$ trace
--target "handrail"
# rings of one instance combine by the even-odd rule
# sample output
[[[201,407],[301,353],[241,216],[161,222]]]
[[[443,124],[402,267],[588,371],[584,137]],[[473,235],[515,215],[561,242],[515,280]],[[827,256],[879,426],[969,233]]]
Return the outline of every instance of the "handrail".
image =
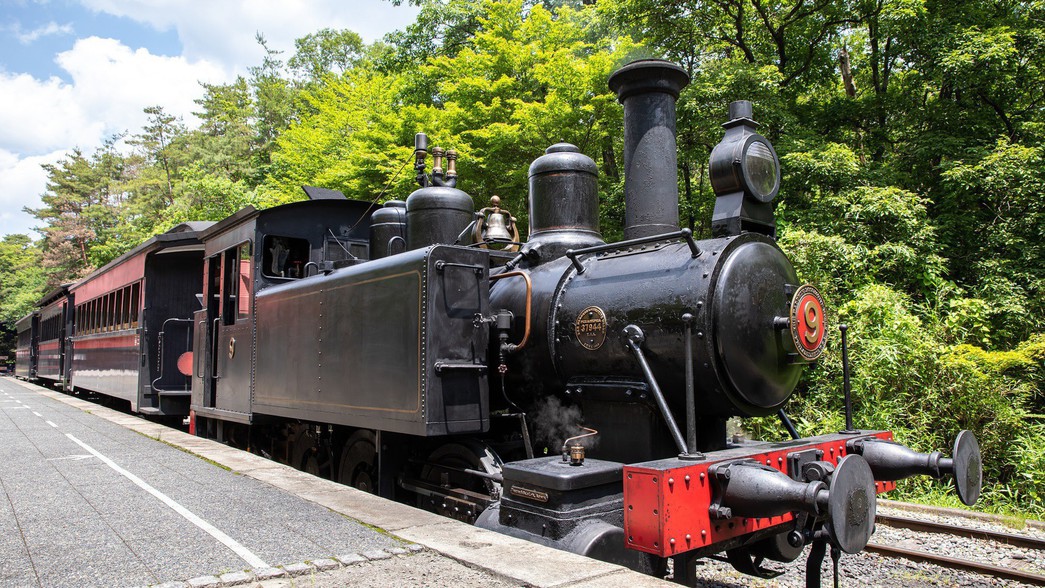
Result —
[[[692,230],[686,228],[676,232],[650,236],[629,240],[588,247],[576,250],[570,249],[565,254],[571,261],[579,274],[584,272],[584,267],[577,259],[578,255],[612,251],[634,246],[681,238],[685,239],[690,249],[692,258],[697,258],[701,253],[692,236]]]
[[[195,323],[194,319],[167,318],[164,322],[157,336],[157,362],[159,375],[150,382],[151,389],[155,392],[164,392],[169,390],[157,387],[157,383],[164,378],[164,363],[163,359],[164,341],[164,335],[168,327],[168,323]],[[189,344],[191,345],[192,341],[190,336]]]

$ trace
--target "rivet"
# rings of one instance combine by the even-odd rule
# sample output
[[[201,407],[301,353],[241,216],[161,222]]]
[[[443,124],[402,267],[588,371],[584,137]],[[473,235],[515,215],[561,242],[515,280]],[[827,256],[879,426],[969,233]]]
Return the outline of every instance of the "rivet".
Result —
[[[653,513],[654,515],[658,515],[659,514],[658,509],[653,509]]]
[[[676,540],[673,538],[670,539],[670,544],[673,545],[676,543]]]
[[[691,481],[691,477],[689,475],[685,475],[684,480],[687,483]]]
[[[687,542],[690,542],[691,540],[691,536],[690,534],[686,534],[685,538]]]
[[[675,481],[674,482],[674,478],[669,478],[668,483],[669,485],[673,485]]]
[[[700,479],[702,482],[705,478],[705,474],[703,471],[700,475]]]
[[[701,535],[702,537],[706,537],[707,533],[707,531],[708,530],[705,529],[701,530]]]
[[[655,485],[658,481],[659,480],[655,477],[652,478],[653,483],[655,483]]]

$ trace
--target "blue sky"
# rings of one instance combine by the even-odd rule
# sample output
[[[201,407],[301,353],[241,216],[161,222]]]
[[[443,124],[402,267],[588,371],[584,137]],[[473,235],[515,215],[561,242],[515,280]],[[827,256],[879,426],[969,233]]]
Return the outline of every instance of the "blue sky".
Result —
[[[225,83],[260,63],[263,52],[254,39],[257,33],[264,35],[270,47],[292,55],[293,40],[325,27],[353,29],[369,42],[412,22],[418,9],[408,6],[396,7],[386,0],[0,0],[0,235],[30,232],[37,222],[21,208],[38,206],[46,185],[46,175],[40,166],[58,161],[75,147],[88,154],[114,133],[139,131],[145,119],[142,109],[157,104],[194,127],[193,99],[200,97],[200,82]]]
[[[147,47],[152,54],[176,56],[181,54],[182,45],[174,28],[159,31],[146,24],[127,18],[90,10],[75,0],[54,0],[43,3],[26,0],[1,0],[0,21],[0,70],[8,72],[27,72],[40,79],[56,76],[72,83],[71,76],[54,61],[55,54],[72,49],[76,39],[94,36],[119,39],[128,47]]]

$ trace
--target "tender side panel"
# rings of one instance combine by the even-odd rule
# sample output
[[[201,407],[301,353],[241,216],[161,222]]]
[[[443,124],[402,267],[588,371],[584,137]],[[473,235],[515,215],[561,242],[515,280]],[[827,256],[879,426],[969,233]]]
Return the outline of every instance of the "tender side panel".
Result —
[[[770,518],[754,518],[736,517],[725,520],[712,520],[709,513],[713,495],[708,469],[717,463],[750,458],[787,473],[788,454],[815,449],[824,451],[824,460],[835,464],[846,455],[846,437],[835,435],[770,445],[767,449],[745,455],[741,450],[731,450],[727,456],[716,455],[715,459],[696,462],[671,459],[624,467],[625,530],[627,547],[664,557],[707,547],[740,536],[791,522],[794,516],[790,513]],[[895,482],[876,482],[876,490],[880,493],[895,489]],[[891,440],[892,432],[875,432],[874,436]]]
[[[489,403],[485,372],[488,327],[475,321],[476,315],[489,312],[488,253],[459,247],[439,247],[397,255],[262,292],[257,298],[257,367],[253,413],[370,428],[415,435],[438,435],[484,431],[489,426]]]
[[[257,376],[253,412],[417,434],[422,421],[421,368],[422,343],[420,321],[421,310],[423,260],[417,254],[404,260],[365,264],[260,294],[257,299]]]

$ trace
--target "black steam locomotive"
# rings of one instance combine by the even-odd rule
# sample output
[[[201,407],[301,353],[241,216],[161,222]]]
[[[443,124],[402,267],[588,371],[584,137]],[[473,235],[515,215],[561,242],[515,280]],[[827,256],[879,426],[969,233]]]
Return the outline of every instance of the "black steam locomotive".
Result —
[[[712,152],[710,176],[716,195],[712,239],[698,241],[679,227],[674,104],[689,77],[673,63],[649,60],[629,63],[608,80],[625,108],[626,224],[622,242],[606,243],[599,232],[596,164],[571,144],[554,144],[529,167],[529,240],[520,244],[515,221],[496,198],[476,214],[471,197],[457,188],[456,153],[433,148],[434,165],[427,172],[428,139],[418,134],[415,166],[421,187],[406,200],[377,208],[332,191],[306,188],[311,200],[260,211],[248,208],[221,222],[181,235],[180,260],[197,268],[191,294],[164,287],[163,296],[199,298],[191,318],[180,304],[153,305],[144,286],[96,307],[84,299],[69,329],[69,390],[91,386],[76,370],[106,372],[78,363],[78,345],[90,341],[98,324],[131,327],[142,358],[135,405],[176,417],[188,407],[191,431],[264,454],[304,470],[510,535],[658,574],[672,557],[676,581],[691,582],[696,558],[723,551],[743,573],[762,574],[761,560],[793,561],[809,543],[813,557],[822,558],[827,547],[851,553],[863,549],[873,531],[876,495],[912,475],[953,476],[961,500],[973,504],[981,488],[979,448],[970,432],[959,433],[952,458],[915,452],[893,442],[885,431],[849,430],[802,439],[782,410],[806,366],[820,357],[826,341],[825,304],[816,288],[802,284],[776,243],[772,201],[780,188],[779,162],[772,145],[755,131],[750,102],[732,103],[724,139]],[[728,438],[727,418],[778,414],[794,438],[777,443]],[[164,377],[167,402],[151,387]],[[104,308],[115,308],[121,318],[107,322]]]

